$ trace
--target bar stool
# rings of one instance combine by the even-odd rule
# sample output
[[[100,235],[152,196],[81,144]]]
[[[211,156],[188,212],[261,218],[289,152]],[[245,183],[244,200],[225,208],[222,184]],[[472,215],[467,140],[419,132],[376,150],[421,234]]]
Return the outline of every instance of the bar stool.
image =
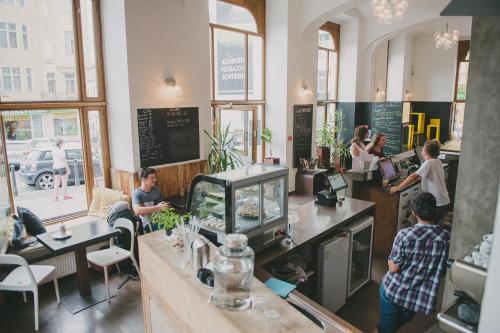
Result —
[[[431,130],[434,128],[436,130],[436,134],[434,139],[439,140],[440,136],[440,119],[430,119],[430,123],[431,124],[427,125],[426,134],[427,140],[431,140]]]
[[[408,125],[408,135],[407,150],[411,150],[413,147],[414,131],[415,125]]]

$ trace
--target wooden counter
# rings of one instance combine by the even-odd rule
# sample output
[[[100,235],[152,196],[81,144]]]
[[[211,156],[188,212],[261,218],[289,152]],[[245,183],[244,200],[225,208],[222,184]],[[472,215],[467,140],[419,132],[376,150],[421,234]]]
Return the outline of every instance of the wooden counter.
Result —
[[[179,254],[162,230],[139,237],[139,248],[141,267],[141,283],[144,317],[145,332],[215,332],[219,333],[254,332],[270,332],[268,321],[260,314],[253,309],[242,311],[230,311],[217,308],[213,303],[206,303],[213,290],[198,282],[192,269],[179,267]],[[254,278],[252,289],[252,295],[264,295],[268,300],[268,307],[276,310],[281,314],[278,320],[279,330],[273,329],[273,332],[323,332],[322,330],[265,286],[258,280]],[[334,332],[353,332],[348,329],[343,330],[339,324],[339,328]],[[211,255],[215,250],[215,246],[211,247]]]
[[[138,237],[141,268],[141,282],[144,316],[145,332],[265,332],[270,331],[264,318],[253,310],[237,312],[220,309],[211,303],[207,303],[212,290],[199,283],[192,268],[181,269],[178,264],[180,255],[165,236],[163,230]],[[375,213],[375,204],[347,197],[342,206],[332,207],[315,206],[312,201],[298,207],[299,222],[293,225],[293,233],[295,245],[288,247],[275,246],[257,255],[255,266],[255,276],[252,288],[252,295],[266,295],[270,308],[280,311],[279,332],[324,332],[282,299],[276,295],[261,282],[266,280],[271,276],[262,268],[265,264],[286,254],[300,246],[306,245],[322,238],[336,229],[357,219],[363,215]],[[351,332],[356,333],[360,331],[323,307],[309,299],[297,291],[292,293],[313,308],[325,318],[329,328],[326,332]],[[213,256],[215,248],[212,244],[211,255]]]

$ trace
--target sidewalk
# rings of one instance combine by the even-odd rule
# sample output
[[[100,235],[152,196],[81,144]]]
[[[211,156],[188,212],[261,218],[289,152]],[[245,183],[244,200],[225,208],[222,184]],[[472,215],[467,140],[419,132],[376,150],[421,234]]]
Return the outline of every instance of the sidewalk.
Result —
[[[68,194],[74,198],[72,199],[63,201],[61,193],[58,201],[54,201],[54,190],[44,190],[46,191],[39,190],[27,193],[21,193],[14,199],[17,206],[28,208],[43,221],[44,220],[60,216],[76,213],[87,210],[87,205],[85,189],[85,185],[78,186],[68,186]]]

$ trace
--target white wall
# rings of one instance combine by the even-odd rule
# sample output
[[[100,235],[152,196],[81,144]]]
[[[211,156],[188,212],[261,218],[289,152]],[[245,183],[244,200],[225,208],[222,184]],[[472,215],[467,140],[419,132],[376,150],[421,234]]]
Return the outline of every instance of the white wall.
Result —
[[[107,90],[109,103],[109,121],[112,167],[133,172],[140,168],[137,125],[137,108],[183,107],[199,107],[200,139],[201,144],[200,159],[204,159],[206,149],[204,129],[210,129],[210,76],[208,18],[208,2],[195,0],[173,1],[151,0],[141,2],[130,0],[117,0],[115,1],[102,1],[104,46]],[[165,85],[164,80],[168,77],[174,77],[183,91],[181,97],[173,99],[165,94]]]
[[[402,34],[394,38],[389,41],[388,61],[387,70],[387,84],[386,101],[402,101],[404,94],[404,87],[405,61],[406,35]]]
[[[287,102],[287,67],[288,61],[287,57],[288,45],[287,37],[288,35],[288,0],[274,0],[272,1],[266,1],[266,72],[266,126],[272,130],[273,134],[273,154],[280,157],[280,163],[287,164]]]
[[[131,147],[133,147],[132,134],[130,105],[127,49],[125,13],[125,7],[124,0],[101,1],[101,15],[106,92],[108,101],[107,110],[111,160],[111,164],[113,168],[134,172],[134,158]]]
[[[414,73],[411,84],[412,100],[419,101],[453,101],[454,80],[457,52],[456,46],[448,50],[436,49],[434,38],[431,33],[427,35],[419,35],[414,37],[413,48],[413,65]]]
[[[339,66],[339,77],[338,100],[342,102],[356,102],[356,84],[358,55],[360,40],[359,35],[361,27],[361,20],[353,17],[353,18],[340,21],[340,43]]]
[[[373,63],[370,77],[372,78],[370,81],[370,90],[369,92],[370,100],[378,102],[387,100],[386,99],[387,68],[388,45],[387,41],[381,43],[375,50],[372,57]]]

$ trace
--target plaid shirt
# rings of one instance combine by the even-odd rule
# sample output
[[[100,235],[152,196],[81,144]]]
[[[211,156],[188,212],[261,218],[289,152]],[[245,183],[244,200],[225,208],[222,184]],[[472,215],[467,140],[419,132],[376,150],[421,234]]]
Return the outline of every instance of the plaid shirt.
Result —
[[[395,239],[389,259],[393,261],[400,269],[398,273],[387,272],[382,281],[387,297],[396,304],[416,312],[422,312],[429,315],[435,310],[440,280],[444,273],[448,252],[450,235],[447,231],[435,225],[418,224],[413,227],[400,230]]]

